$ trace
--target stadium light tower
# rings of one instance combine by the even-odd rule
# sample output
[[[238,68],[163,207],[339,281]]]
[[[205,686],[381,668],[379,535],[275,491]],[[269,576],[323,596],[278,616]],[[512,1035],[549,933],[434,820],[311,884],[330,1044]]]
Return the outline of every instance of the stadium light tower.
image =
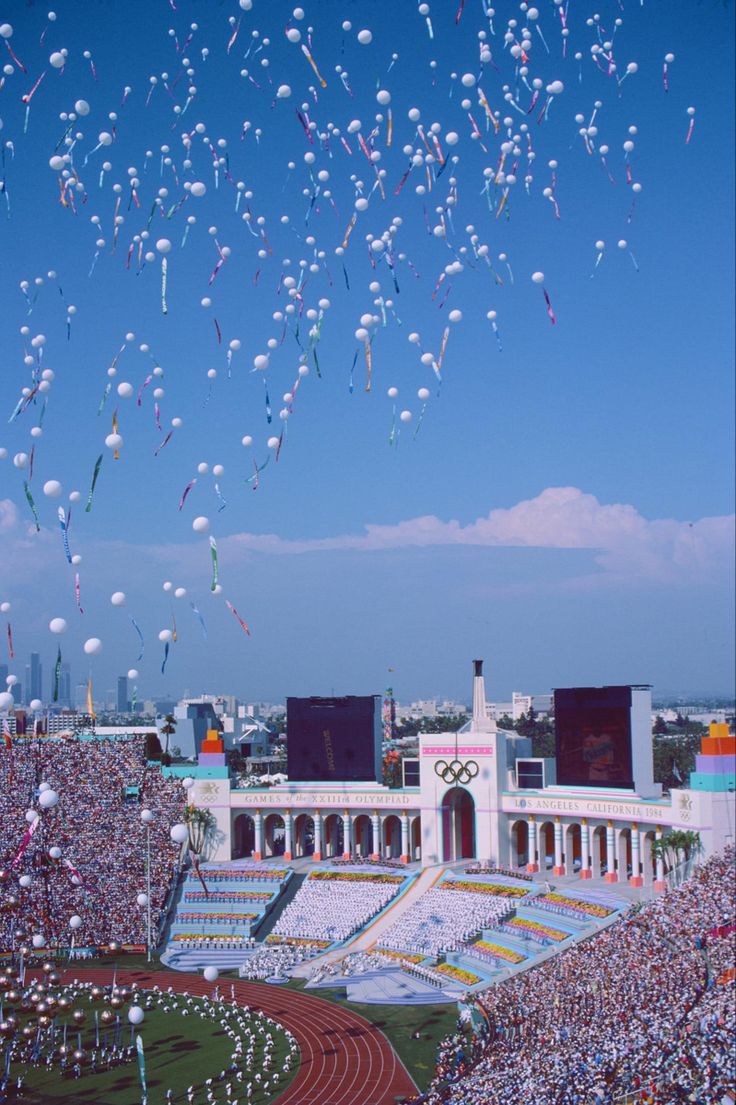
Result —
[[[152,953],[152,921],[151,898],[151,876],[150,853],[150,834],[151,824],[154,819],[154,813],[149,809],[143,809],[140,815],[146,831],[146,888],[147,930],[147,962],[151,963]]]

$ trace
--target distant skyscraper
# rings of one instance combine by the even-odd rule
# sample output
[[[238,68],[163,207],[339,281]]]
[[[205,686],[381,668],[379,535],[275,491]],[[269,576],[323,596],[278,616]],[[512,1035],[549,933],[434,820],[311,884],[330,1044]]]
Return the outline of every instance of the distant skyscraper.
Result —
[[[27,682],[29,701],[36,699],[43,700],[42,671],[42,665],[40,660],[40,656],[37,652],[32,652],[30,658],[30,684]]]
[[[72,706],[71,693],[71,679],[70,664],[66,662],[62,662],[59,686],[59,704],[61,707],[68,708]]]
[[[127,713],[129,709],[128,692],[128,676],[119,676],[117,680],[117,701],[116,703],[117,713]]]
[[[0,691],[5,690],[6,686],[6,681],[8,674],[8,668],[6,664],[0,664]]]
[[[80,683],[75,686],[74,701],[74,706],[77,711],[84,712],[86,711],[87,694],[87,683]]]

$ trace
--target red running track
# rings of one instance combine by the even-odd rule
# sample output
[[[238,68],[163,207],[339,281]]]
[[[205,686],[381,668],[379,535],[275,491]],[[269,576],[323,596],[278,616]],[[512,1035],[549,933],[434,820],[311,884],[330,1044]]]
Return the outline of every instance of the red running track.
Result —
[[[275,1100],[274,1105],[391,1105],[418,1092],[415,1084],[383,1033],[368,1021],[344,1007],[301,992],[266,984],[233,981],[235,997],[239,1003],[264,1012],[293,1033],[300,1050],[300,1068],[287,1089]],[[117,971],[117,983],[121,985],[135,983],[143,990],[155,986],[196,995],[211,995],[213,987],[198,975],[140,971]],[[101,986],[112,984],[112,969],[81,970],[75,975],[73,967],[64,973]],[[222,979],[223,991],[229,998],[231,979]]]

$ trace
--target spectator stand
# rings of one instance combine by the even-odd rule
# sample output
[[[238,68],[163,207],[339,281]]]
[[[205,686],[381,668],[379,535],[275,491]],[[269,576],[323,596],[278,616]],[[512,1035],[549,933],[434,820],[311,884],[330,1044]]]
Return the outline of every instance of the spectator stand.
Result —
[[[255,933],[267,915],[274,907],[293,875],[292,870],[281,863],[235,861],[231,863],[200,864],[201,879],[193,868],[188,869],[181,886],[174,916],[170,924],[166,949],[161,958],[163,963],[175,969],[187,971],[210,965],[223,969],[239,967],[255,944]]]

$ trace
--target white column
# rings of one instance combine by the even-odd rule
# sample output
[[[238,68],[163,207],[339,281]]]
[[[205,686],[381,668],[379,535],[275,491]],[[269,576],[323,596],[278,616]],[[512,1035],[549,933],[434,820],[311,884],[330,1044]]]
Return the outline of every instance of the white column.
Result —
[[[631,832],[632,866],[632,874],[629,880],[630,885],[638,887],[643,886],[643,879],[641,874],[640,851],[640,834],[637,824],[633,822]]]
[[[290,860],[293,858],[293,845],[292,838],[293,820],[290,810],[287,810],[284,815],[285,839],[285,845],[284,860]]]
[[[615,832],[613,822],[609,820],[607,823],[606,838],[606,852],[607,872],[605,876],[605,881],[609,883],[614,883],[618,881],[618,875],[616,871]]]
[[[537,872],[539,868],[537,861],[537,825],[533,816],[530,816],[528,822],[528,856],[527,871],[531,873]]]
[[[666,885],[664,867],[664,862],[661,856],[658,854],[656,860],[654,890],[662,892],[666,889]],[[663,834],[661,826],[656,826],[655,837],[656,842],[661,841]]]
[[[345,810],[343,814],[343,858],[350,858],[352,851],[352,818],[348,810]]]
[[[586,819],[582,819],[581,828],[581,866],[580,877],[583,879],[590,879],[592,875],[590,864],[590,831],[588,823]]]
[[[313,860],[317,862],[322,860],[322,819],[319,809],[313,814],[314,828],[314,847]]]
[[[263,817],[261,811],[257,810],[254,816],[255,838],[255,848],[253,858],[258,861],[262,859],[263,855]]]
[[[372,819],[372,858],[379,859],[381,852],[381,820],[378,811],[374,811]]]
[[[403,811],[401,821],[401,861],[405,863],[409,862],[410,858],[409,845],[409,819],[406,811]]]
[[[559,876],[565,874],[565,867],[563,863],[563,855],[562,838],[563,828],[559,817],[555,817],[554,828],[554,863],[553,874]]]

